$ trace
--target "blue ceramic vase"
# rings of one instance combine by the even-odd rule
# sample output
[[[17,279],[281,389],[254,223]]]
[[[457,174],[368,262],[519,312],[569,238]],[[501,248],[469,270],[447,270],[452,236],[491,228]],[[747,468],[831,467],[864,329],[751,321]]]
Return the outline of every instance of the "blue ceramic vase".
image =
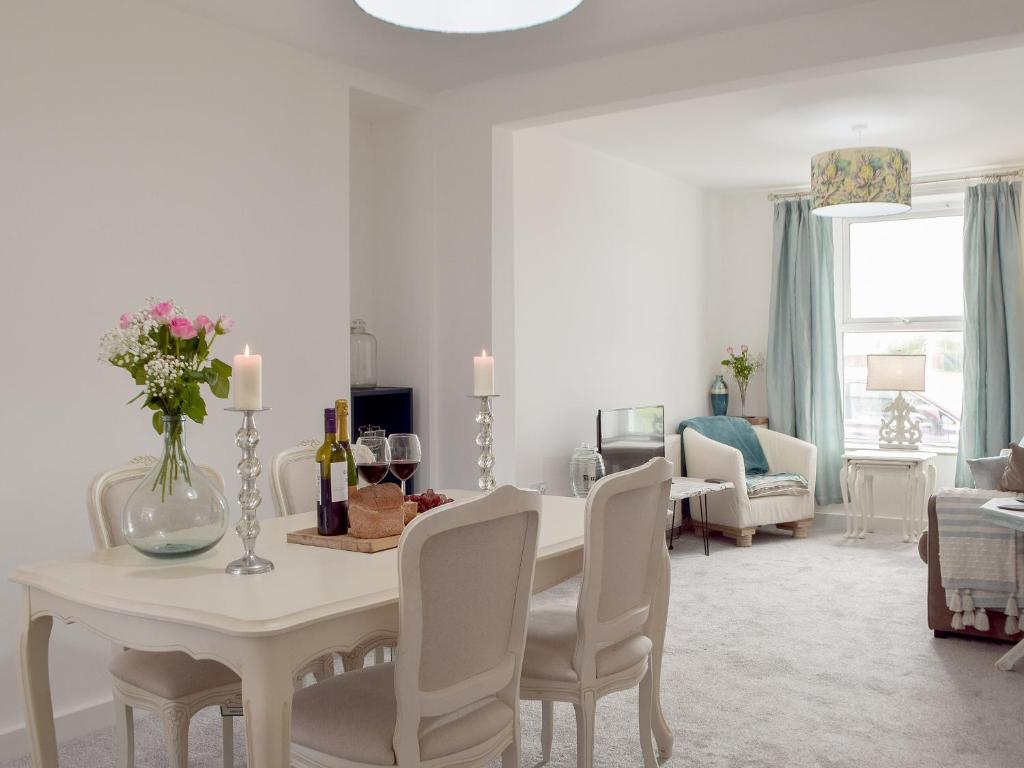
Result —
[[[729,390],[726,382],[723,376],[720,374],[715,377],[712,383],[710,390],[710,395],[712,414],[716,416],[721,416],[726,415],[728,409],[729,395]]]

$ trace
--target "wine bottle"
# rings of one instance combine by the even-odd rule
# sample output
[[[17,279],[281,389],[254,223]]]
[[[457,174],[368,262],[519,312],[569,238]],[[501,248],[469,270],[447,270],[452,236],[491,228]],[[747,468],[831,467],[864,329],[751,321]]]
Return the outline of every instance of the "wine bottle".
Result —
[[[342,445],[346,453],[347,473],[347,480],[349,493],[357,489],[358,483],[358,474],[353,451],[351,447],[348,422],[349,410],[348,400],[340,399],[335,402],[338,434],[337,442]]]
[[[337,441],[336,410],[328,407],[324,412],[324,441],[318,449],[315,456],[317,471],[317,528],[320,535],[330,536],[346,534],[348,530],[348,490],[345,451]]]

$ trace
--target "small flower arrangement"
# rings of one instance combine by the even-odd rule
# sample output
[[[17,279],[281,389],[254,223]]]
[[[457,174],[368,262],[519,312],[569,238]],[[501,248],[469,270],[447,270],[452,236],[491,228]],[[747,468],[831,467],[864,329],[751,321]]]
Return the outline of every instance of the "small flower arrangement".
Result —
[[[730,370],[738,385],[740,392],[742,412],[745,412],[745,397],[750,378],[763,367],[763,360],[759,358],[753,358],[750,354],[748,345],[744,344],[740,346],[740,353],[736,354],[735,349],[731,346],[726,348],[727,357],[721,361],[721,365]]]
[[[210,357],[211,346],[217,337],[229,333],[234,323],[229,317],[222,315],[215,321],[201,314],[192,319],[172,300],[150,300],[147,307],[122,314],[118,326],[104,334],[101,340],[100,361],[126,370],[143,389],[129,403],[143,398],[142,407],[152,410],[152,424],[158,435],[164,432],[164,417],[168,417],[172,432],[165,439],[169,452],[165,450],[159,479],[165,495],[170,492],[179,466],[185,466],[181,418],[186,417],[197,423],[204,422],[207,411],[201,388],[205,384],[216,398],[228,398],[232,367],[219,359]]]

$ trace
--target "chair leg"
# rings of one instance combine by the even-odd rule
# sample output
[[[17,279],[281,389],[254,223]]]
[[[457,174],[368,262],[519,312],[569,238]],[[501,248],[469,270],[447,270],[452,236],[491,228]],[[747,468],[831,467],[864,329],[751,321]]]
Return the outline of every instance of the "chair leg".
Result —
[[[167,704],[159,713],[167,743],[169,768],[188,768],[188,737],[190,721],[190,713],[187,707],[176,704]]]
[[[234,746],[233,717],[222,714],[222,724],[223,762],[224,768],[233,768],[234,764]]]
[[[585,691],[580,704],[574,704],[577,724],[577,768],[592,768],[593,762],[596,701],[594,691]]]
[[[649,660],[647,670],[639,686],[639,733],[644,764],[644,768],[659,768],[653,746],[652,714],[653,708],[653,681],[652,668]]]
[[[543,763],[546,763],[550,761],[553,738],[553,701],[542,700],[541,704],[542,708],[542,720],[541,739]]]
[[[134,744],[134,721],[132,708],[118,700],[115,695],[114,703],[115,717],[115,734],[118,742],[119,758],[118,764],[119,768],[134,768],[135,749]]]

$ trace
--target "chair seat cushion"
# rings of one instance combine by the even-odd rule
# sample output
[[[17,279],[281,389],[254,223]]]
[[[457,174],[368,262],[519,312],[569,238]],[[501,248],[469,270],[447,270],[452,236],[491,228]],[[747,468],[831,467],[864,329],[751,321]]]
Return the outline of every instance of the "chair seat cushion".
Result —
[[[746,476],[745,481],[748,498],[752,499],[784,495],[806,495],[809,491],[808,482],[804,476],[796,473],[772,473],[760,475]]]
[[[577,618],[575,604],[552,608],[535,609],[530,612],[525,654],[523,663],[522,678],[529,679],[568,682],[578,682],[578,675],[573,666],[573,658],[577,643]],[[638,634],[598,652],[596,659],[596,672],[598,678],[609,676],[630,668],[648,656],[652,647],[651,641],[644,635]]]
[[[393,663],[386,663],[343,674],[296,692],[293,698],[291,735],[293,743],[322,754],[350,761],[379,765],[395,765],[396,757],[393,746],[396,712]],[[421,760],[432,760],[462,751],[493,737],[512,724],[514,717],[513,711],[497,698],[490,697],[449,715],[423,719],[420,726]]]
[[[110,672],[115,678],[160,697],[170,700],[177,700],[208,690],[231,684],[240,685],[240,679],[232,670],[218,662],[210,660],[198,660],[182,652],[151,652],[136,650],[127,650],[115,655],[110,665]]]

